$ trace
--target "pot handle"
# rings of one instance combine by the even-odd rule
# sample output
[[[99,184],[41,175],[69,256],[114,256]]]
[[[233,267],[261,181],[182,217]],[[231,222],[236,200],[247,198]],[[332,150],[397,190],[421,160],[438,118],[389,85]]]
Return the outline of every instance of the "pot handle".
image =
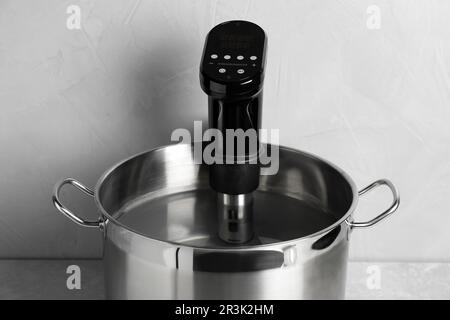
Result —
[[[394,186],[392,182],[386,179],[381,179],[376,181],[364,188],[358,192],[359,196],[363,195],[369,191],[379,186],[384,185],[388,187],[391,191],[393,195],[393,201],[388,209],[383,212],[371,220],[363,222],[348,221],[349,226],[352,228],[364,228],[372,226],[389,216],[397,210],[399,206],[400,202],[400,198],[399,193],[395,186]]]
[[[55,206],[57,210],[64,214],[67,217],[76,223],[82,226],[87,227],[94,228],[98,228],[103,229],[103,221],[100,217],[97,221],[91,221],[82,219],[71,211],[61,203],[59,194],[61,189],[64,185],[69,184],[75,187],[87,195],[94,196],[94,192],[75,179],[70,178],[66,178],[60,182],[55,185],[52,198],[53,205]]]

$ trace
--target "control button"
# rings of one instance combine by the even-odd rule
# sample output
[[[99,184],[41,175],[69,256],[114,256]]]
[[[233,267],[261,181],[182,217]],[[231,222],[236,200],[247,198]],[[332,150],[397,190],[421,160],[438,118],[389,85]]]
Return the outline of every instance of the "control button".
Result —
[[[237,55],[237,60],[243,60],[244,58],[244,56],[240,55],[238,57]]]
[[[251,56],[250,59],[251,60],[253,61],[257,59],[257,57],[255,56]]]
[[[218,57],[218,55],[216,54],[212,54],[210,57],[213,59],[217,59]]]
[[[221,68],[217,71],[219,71],[219,73],[225,73],[226,71],[226,69],[225,68]]]
[[[238,74],[242,74],[246,71],[243,69],[238,69],[237,72]]]
[[[231,59],[231,56],[230,55],[226,55],[225,54],[224,59],[227,60]]]

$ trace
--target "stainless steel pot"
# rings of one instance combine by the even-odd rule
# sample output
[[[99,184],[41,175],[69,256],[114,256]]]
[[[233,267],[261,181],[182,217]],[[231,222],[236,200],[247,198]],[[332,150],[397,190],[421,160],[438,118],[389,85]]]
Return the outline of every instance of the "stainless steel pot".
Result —
[[[237,246],[224,243],[217,236],[217,219],[214,194],[209,188],[207,167],[193,163],[193,150],[190,145],[178,144],[149,151],[125,160],[104,173],[93,191],[70,177],[56,185],[52,201],[60,212],[82,226],[101,229],[104,234],[104,258],[106,297],[114,299],[337,299],[344,298],[349,240],[352,229],[370,227],[393,213],[399,207],[399,195],[392,183],[382,178],[358,192],[352,179],[340,169],[328,162],[306,153],[284,147],[280,148],[280,171],[274,176],[261,176],[260,186],[255,195],[255,209],[254,220],[257,242],[250,245]],[[368,222],[355,222],[352,216],[360,196],[380,185],[389,187],[393,195],[393,201],[385,211]],[[85,221],[60,203],[59,191],[67,183],[92,196],[100,211],[100,218],[93,221]]]

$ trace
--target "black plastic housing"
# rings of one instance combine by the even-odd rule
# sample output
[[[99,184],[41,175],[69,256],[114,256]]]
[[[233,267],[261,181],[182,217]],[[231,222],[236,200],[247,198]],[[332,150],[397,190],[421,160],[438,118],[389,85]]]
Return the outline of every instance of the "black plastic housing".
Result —
[[[229,21],[216,26],[208,33],[204,47],[200,69],[200,79],[201,87],[208,96],[209,127],[221,130],[224,140],[223,150],[226,151],[226,129],[241,129],[245,131],[249,129],[259,130],[261,126],[262,112],[262,93],[266,55],[267,39],[263,29],[253,23],[245,21]],[[259,146],[256,154],[245,153],[244,161],[236,159],[237,164],[214,164],[210,166],[210,184],[213,189],[219,192],[229,194],[244,194],[256,190],[259,184],[260,167],[258,163],[250,163],[250,159],[258,158]],[[231,156],[224,153],[224,159]]]

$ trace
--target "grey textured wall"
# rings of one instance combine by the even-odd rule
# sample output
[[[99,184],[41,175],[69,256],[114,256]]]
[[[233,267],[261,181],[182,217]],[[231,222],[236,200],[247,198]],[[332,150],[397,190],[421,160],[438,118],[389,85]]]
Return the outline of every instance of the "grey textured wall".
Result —
[[[98,232],[78,227],[57,213],[49,201],[53,184],[63,177],[73,176],[91,187],[105,169],[123,158],[152,147],[168,143],[172,128],[192,127],[192,121],[206,118],[206,98],[199,88],[198,65],[205,35],[216,23],[233,19],[248,19],[261,25],[270,37],[263,120],[264,127],[281,129],[281,143],[315,153],[336,163],[348,172],[361,187],[380,177],[392,178],[402,192],[402,209],[388,221],[373,229],[354,232],[351,255],[353,259],[402,260],[450,260],[450,201],[450,72],[450,2],[425,0],[365,1],[236,1],[176,1],[94,0],[74,1],[48,0],[44,1],[0,1],[0,168],[0,257],[98,257],[101,253],[101,238]],[[361,199],[357,217],[363,219],[373,216],[385,207],[389,200],[388,193],[380,192]],[[91,200],[68,190],[62,195],[69,205],[86,216],[95,217],[96,211]],[[73,4],[81,8],[82,30],[70,30],[66,27],[67,7]],[[367,27],[369,5],[379,6],[381,15],[380,29],[373,30]]]

